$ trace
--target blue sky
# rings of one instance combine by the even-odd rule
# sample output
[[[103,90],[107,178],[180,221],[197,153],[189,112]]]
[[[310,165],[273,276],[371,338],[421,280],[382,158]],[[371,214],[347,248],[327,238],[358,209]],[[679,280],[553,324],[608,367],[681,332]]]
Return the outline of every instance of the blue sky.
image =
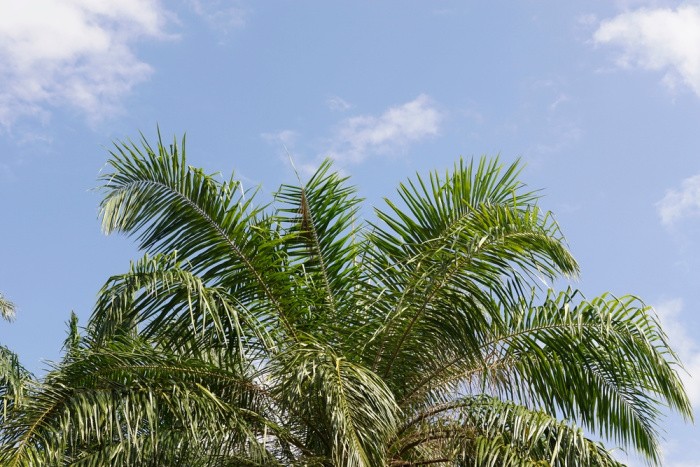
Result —
[[[324,157],[333,157],[337,167],[350,175],[369,204],[379,205],[383,196],[391,196],[397,183],[417,172],[448,168],[461,156],[499,155],[505,162],[520,157],[526,165],[522,178],[533,188],[543,188],[542,207],[553,210],[583,271],[576,284],[589,298],[606,291],[616,294],[634,293],[655,306],[689,373],[683,377],[700,418],[700,141],[700,2],[652,1],[522,1],[518,2],[414,1],[377,2],[158,0],[0,0],[0,289],[18,305],[17,321],[0,324],[0,342],[17,351],[26,365],[38,373],[59,357],[68,313],[74,309],[85,323],[97,292],[109,275],[126,271],[130,259],[139,257],[131,240],[99,232],[97,179],[113,140],[138,139],[140,130],[152,141],[158,124],[167,138],[187,132],[190,164],[227,174],[233,170],[250,187],[260,185],[265,198],[283,181],[295,181],[286,151],[302,174],[310,172]],[[671,418],[666,425],[666,466],[700,466],[700,429]]]

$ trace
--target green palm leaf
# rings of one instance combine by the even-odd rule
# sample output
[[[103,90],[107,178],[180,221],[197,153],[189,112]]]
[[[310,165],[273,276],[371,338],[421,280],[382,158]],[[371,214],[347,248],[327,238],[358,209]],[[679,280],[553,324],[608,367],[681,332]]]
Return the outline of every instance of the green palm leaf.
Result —
[[[200,275],[204,283],[224,284],[235,292],[240,302],[252,307],[262,307],[273,310],[286,331],[293,332],[284,304],[287,283],[282,266],[284,256],[276,249],[280,240],[271,229],[270,220],[262,215],[262,208],[254,206],[254,192],[244,196],[240,191],[240,184],[233,179],[223,182],[187,165],[185,157],[185,144],[184,139],[180,148],[175,141],[167,150],[160,140],[155,151],[144,141],[142,150],[133,144],[117,145],[108,164],[113,170],[102,177],[105,196],[101,206],[103,227],[106,232],[121,231],[137,236],[141,247],[148,252],[170,254],[177,251],[179,257],[188,262],[193,273]]]
[[[13,410],[18,409],[24,402],[27,396],[27,387],[34,379],[33,375],[22,366],[17,355],[6,347],[0,345],[0,432],[6,420]]]
[[[15,308],[14,304],[7,299],[0,292],[0,317],[7,320],[12,320],[15,315]]]
[[[544,412],[531,410],[519,405],[484,396],[461,398],[429,408],[416,415],[403,426],[392,447],[395,457],[392,465],[412,465],[412,458],[417,464],[431,458],[445,465],[502,466],[564,466],[575,465],[598,466],[621,466],[601,444],[585,437],[582,431],[573,424],[560,421]]]
[[[304,435],[307,445],[324,454],[333,465],[352,467],[382,465],[386,457],[385,445],[398,424],[398,411],[391,391],[378,376],[369,370],[336,354],[332,350],[309,340],[290,349],[272,365],[272,373],[274,393],[285,407],[294,407],[296,422],[301,424],[298,428]]]
[[[227,349],[230,356],[241,358],[247,353],[250,358],[255,354],[273,349],[275,345],[268,331],[274,326],[275,319],[260,308],[251,309],[241,302],[235,292],[220,285],[208,285],[173,254],[169,256],[159,255],[153,257],[147,256],[134,263],[127,274],[112,277],[103,288],[91,319],[89,331],[99,341],[110,341],[115,335],[137,333],[166,347],[182,349],[186,346],[192,351],[214,347]]]
[[[197,359],[182,358],[162,353],[145,342],[121,339],[99,348],[83,350],[48,374],[42,383],[32,387],[22,410],[11,413],[2,434],[4,448],[0,453],[0,461],[7,466],[62,465],[75,462],[109,466],[116,459],[128,459],[130,463],[122,465],[142,465],[163,456],[186,458],[197,445],[201,454],[216,455],[222,452],[259,454],[266,449],[260,446],[257,437],[265,425],[266,393],[250,377]]]
[[[375,366],[382,375],[399,370],[402,381],[415,369],[432,364],[434,350],[437,345],[448,352],[461,351],[477,359],[481,340],[500,317],[499,307],[513,305],[529,294],[531,283],[541,277],[551,280],[562,274],[576,274],[577,266],[564,244],[557,225],[549,214],[528,203],[535,199],[531,192],[520,193],[522,186],[514,180],[518,165],[509,166],[501,176],[498,164],[481,161],[477,169],[461,164],[443,180],[438,174],[431,175],[429,188],[419,176],[416,182],[401,186],[400,193],[410,213],[405,213],[390,202],[391,213],[377,212],[387,228],[376,227],[369,239],[376,248],[369,267],[371,279],[380,281],[383,309],[377,309],[381,323],[371,340],[382,343],[373,348]]]

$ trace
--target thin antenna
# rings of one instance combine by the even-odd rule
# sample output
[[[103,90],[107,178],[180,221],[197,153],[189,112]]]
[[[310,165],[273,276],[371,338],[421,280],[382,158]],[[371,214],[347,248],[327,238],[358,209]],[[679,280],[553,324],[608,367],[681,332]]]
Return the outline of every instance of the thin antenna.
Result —
[[[301,179],[294,163],[293,158],[288,149],[284,143],[285,142],[280,142],[282,145],[289,159],[291,165],[295,174],[300,185],[302,184]]]

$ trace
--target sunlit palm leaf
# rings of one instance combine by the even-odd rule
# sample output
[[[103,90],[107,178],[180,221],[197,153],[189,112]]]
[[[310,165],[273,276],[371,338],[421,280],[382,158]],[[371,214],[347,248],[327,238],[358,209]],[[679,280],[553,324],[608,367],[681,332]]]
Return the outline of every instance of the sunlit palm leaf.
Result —
[[[240,191],[240,184],[234,180],[222,181],[186,165],[184,139],[181,148],[174,142],[168,150],[160,140],[155,151],[144,141],[142,150],[133,144],[117,145],[108,163],[112,171],[102,176],[105,198],[100,206],[105,232],[122,231],[137,236],[143,249],[148,252],[170,254],[176,252],[204,282],[228,287],[245,306],[272,309],[286,331],[293,332],[285,311],[284,300],[288,299],[286,275],[282,267],[283,256],[277,250],[278,237],[270,236],[271,228],[270,222],[254,204],[254,193],[244,196]]]
[[[33,380],[33,375],[22,366],[17,355],[6,347],[0,345],[0,430],[1,432],[6,419],[11,412],[22,405],[25,400],[28,386]]]
[[[13,303],[7,299],[0,292],[0,318],[8,320],[12,320],[15,315],[15,307]]]
[[[302,277],[299,283],[303,288],[296,293],[307,296],[311,310],[308,318],[313,320],[314,332],[322,331],[324,325],[332,323],[338,325],[353,312],[351,293],[357,284],[359,269],[357,263],[362,245],[357,238],[360,234],[356,217],[360,200],[356,197],[354,188],[345,185],[347,179],[329,171],[332,166],[327,159],[304,187],[283,185],[274,197],[278,203],[276,217],[287,232],[285,250],[290,260],[290,273],[297,270]]]
[[[112,277],[104,286],[90,322],[90,332],[99,340],[108,340],[120,333],[138,333],[167,347],[178,347],[188,346],[193,350],[214,347],[226,348],[232,356],[242,357],[245,353],[252,357],[254,353],[273,348],[274,344],[268,332],[274,325],[274,317],[264,313],[264,309],[251,310],[239,301],[236,294],[223,286],[209,286],[179,261],[176,255],[151,257],[146,256],[132,265],[131,270],[126,274]]]
[[[305,434],[307,445],[326,455],[333,465],[353,467],[382,465],[386,457],[386,444],[398,423],[398,412],[393,395],[381,379],[371,371],[350,361],[311,341],[289,349],[284,357],[273,364],[273,385],[276,396],[287,407],[294,408],[298,430]]]
[[[392,446],[394,453],[393,465],[411,465],[412,460],[418,463],[426,459],[443,460],[437,465],[512,466],[572,466],[576,465],[597,466],[621,466],[602,445],[585,437],[582,431],[571,423],[562,422],[544,412],[532,411],[522,406],[483,396],[454,399],[448,403],[431,407],[416,415],[403,426]]]
[[[501,177],[499,165],[482,163],[474,173],[472,166],[459,166],[443,180],[436,174],[431,176],[429,188],[419,177],[416,182],[400,188],[400,193],[410,213],[405,213],[391,203],[392,215],[379,211],[379,217],[387,225],[386,229],[377,228],[369,238],[377,248],[371,264],[371,277],[382,285],[383,304],[379,317],[383,322],[371,339],[381,343],[375,350],[375,367],[384,375],[397,370],[405,379],[408,373],[433,363],[436,345],[449,352],[457,349],[478,359],[480,344],[494,322],[500,319],[499,306],[515,304],[529,292],[533,278],[543,277],[551,280],[561,274],[576,274],[577,265],[565,247],[557,226],[550,215],[529,204],[535,198],[531,192],[520,193],[521,185],[513,180],[518,167],[512,164]]]
[[[257,439],[263,428],[264,414],[268,406],[265,392],[249,377],[198,360],[184,359],[161,353],[146,343],[130,340],[113,342],[96,350],[86,349],[47,375],[42,383],[32,388],[22,411],[16,411],[11,414],[2,433],[5,448],[0,453],[1,465],[16,466],[65,464],[74,460],[89,458],[94,465],[112,465],[111,458],[138,459],[133,465],[142,465],[162,455],[181,457],[188,455],[186,451],[198,444],[205,454],[217,455],[229,448],[234,453],[244,453],[251,449],[261,449]],[[176,447],[166,441],[177,431],[179,442],[177,451],[162,453],[158,449]],[[161,440],[161,429],[166,437]]]
[[[631,446],[654,459],[659,455],[657,425],[660,416],[658,401],[662,400],[685,417],[692,417],[692,409],[676,372],[680,365],[650,308],[631,296],[619,298],[604,295],[591,301],[576,301],[576,293],[569,291],[556,295],[550,295],[541,307],[527,302],[507,315],[509,332],[497,338],[490,350],[504,360],[513,362],[515,380],[503,389],[507,393],[524,400],[532,400],[549,411],[577,421],[606,437]],[[570,388],[586,388],[572,397]]]

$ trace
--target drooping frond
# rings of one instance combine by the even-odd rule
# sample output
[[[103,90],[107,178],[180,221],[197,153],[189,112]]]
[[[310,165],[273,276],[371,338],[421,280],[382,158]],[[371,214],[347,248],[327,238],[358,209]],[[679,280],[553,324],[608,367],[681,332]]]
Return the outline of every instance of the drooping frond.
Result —
[[[633,296],[618,298],[605,295],[590,301],[583,300],[577,292],[570,290],[557,295],[550,294],[541,306],[526,300],[516,308],[504,311],[503,325],[495,328],[490,341],[484,343],[481,350],[485,364],[477,365],[459,355],[445,361],[426,373],[399,404],[405,411],[415,407],[422,411],[426,402],[449,400],[456,388],[478,392],[483,391],[543,409],[550,414],[573,420],[601,436],[634,448],[652,460],[658,461],[658,426],[661,416],[659,404],[667,405],[687,418],[692,418],[692,411],[678,374],[680,365],[650,309]]]
[[[568,466],[617,467],[622,465],[602,445],[587,438],[582,431],[570,422],[562,422],[544,412],[531,410],[519,405],[484,396],[457,399],[443,405],[431,407],[408,421],[401,429],[400,436],[393,444],[394,457],[391,465],[421,465],[432,460],[438,465],[491,466],[517,467],[546,465],[551,466]]]
[[[692,418],[692,409],[677,373],[680,364],[650,308],[632,296],[617,298],[605,294],[590,301],[576,299],[578,294],[570,290],[559,294],[550,294],[541,306],[526,301],[506,314],[506,332],[495,337],[488,351],[513,364],[513,379],[500,388],[506,395],[535,403],[549,411],[577,421],[603,436],[631,446],[653,459],[658,459],[658,439],[659,401],[688,418]],[[573,393],[571,388],[582,388]]]
[[[427,186],[421,178],[400,188],[400,194],[408,210],[407,214],[390,202],[390,213],[379,211],[379,217],[387,227],[377,228],[369,238],[376,248],[369,262],[371,276],[383,297],[378,308],[381,324],[371,339],[379,344],[369,349],[375,353],[375,366],[383,376],[399,370],[402,380],[414,369],[432,364],[436,346],[448,353],[459,351],[479,359],[478,348],[495,321],[500,319],[500,306],[516,304],[541,277],[551,280],[562,274],[576,274],[577,265],[565,246],[557,225],[551,215],[530,204],[535,196],[531,193],[520,193],[521,185],[513,180],[518,165],[512,165],[500,176],[500,166],[482,161],[474,174],[472,166],[459,166],[443,180],[435,173]]]
[[[23,402],[26,395],[27,386],[34,378],[32,374],[22,366],[17,355],[7,347],[0,345],[0,432],[9,413],[20,407]],[[15,305],[0,294],[0,317],[9,321],[15,318]]]
[[[0,463],[7,466],[60,465],[81,459],[91,459],[88,465],[112,465],[112,460],[121,458],[135,461],[124,465],[139,465],[150,464],[162,456],[186,458],[187,452],[197,446],[203,454],[220,455],[230,452],[237,454],[265,449],[259,445],[258,434],[263,432],[266,394],[249,377],[216,367],[199,360],[185,359],[161,353],[147,344],[132,340],[118,340],[96,350],[87,349],[49,373],[42,383],[32,387],[22,410],[11,413],[2,432],[3,449],[0,453]],[[167,438],[177,432],[179,442],[171,445]]]
[[[241,302],[236,291],[220,285],[208,285],[190,270],[187,263],[181,263],[176,254],[166,255],[146,256],[133,264],[127,274],[111,277],[103,288],[90,321],[89,331],[96,342],[108,341],[120,333],[139,333],[146,338],[155,340],[165,347],[189,347],[193,350],[220,347],[239,357],[273,348],[275,344],[269,334],[274,329],[275,317],[266,313],[267,309],[263,307],[250,308]]]

